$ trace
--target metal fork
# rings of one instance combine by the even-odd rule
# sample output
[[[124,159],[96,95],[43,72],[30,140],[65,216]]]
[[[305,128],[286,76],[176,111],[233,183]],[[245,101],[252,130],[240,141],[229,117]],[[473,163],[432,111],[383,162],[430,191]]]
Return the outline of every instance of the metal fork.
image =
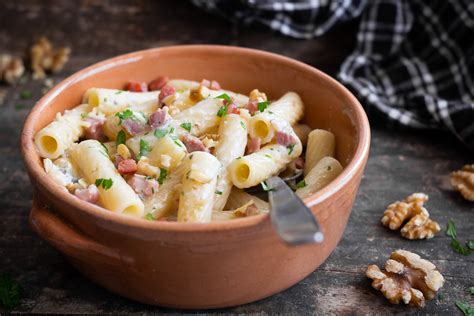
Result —
[[[272,177],[265,181],[269,189],[269,200],[271,209],[270,214],[273,227],[280,238],[289,245],[298,245],[312,243],[321,243],[325,237],[321,231],[318,223],[311,211],[280,177]]]

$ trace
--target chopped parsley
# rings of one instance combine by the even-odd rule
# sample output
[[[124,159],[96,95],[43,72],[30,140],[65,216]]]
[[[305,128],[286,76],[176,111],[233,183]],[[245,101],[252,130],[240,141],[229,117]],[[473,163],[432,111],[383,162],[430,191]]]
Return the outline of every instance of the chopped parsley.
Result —
[[[20,97],[22,100],[26,100],[31,99],[33,95],[31,91],[27,90],[24,90],[20,92]]]
[[[218,111],[217,114],[218,117],[223,117],[227,114],[228,106],[229,105],[223,105],[225,106],[221,106]]]
[[[469,288],[469,293],[472,295],[474,295],[474,286],[473,286]]]
[[[168,172],[167,169],[161,168],[160,169],[160,174],[158,179],[157,180],[160,185],[162,185],[167,176]]]
[[[148,142],[143,139],[140,139],[140,147],[139,154],[137,158],[140,160],[140,158],[150,151],[151,149]]]
[[[243,121],[240,121],[240,124],[243,129],[246,130],[246,127]]]
[[[175,144],[180,147],[183,147],[183,143],[176,137],[171,138],[173,139]]]
[[[156,220],[155,219],[152,213],[147,213],[144,218],[147,220],[152,221]]]
[[[272,156],[268,154],[265,154],[265,157],[272,159]]]
[[[120,94],[125,91],[121,90],[117,90],[119,91],[115,92],[116,95]]]
[[[105,190],[107,190],[111,188],[113,184],[113,180],[111,178],[107,179],[102,178],[98,178],[97,180],[96,178],[95,184],[97,187],[101,187]]]
[[[456,301],[456,306],[463,312],[464,316],[470,316],[474,315],[474,307],[472,307],[468,305],[465,303],[458,301]]]
[[[0,277],[0,302],[7,310],[11,310],[18,306],[20,302],[20,298],[22,291],[22,287],[7,274],[2,274]]]
[[[27,106],[23,104],[16,104],[15,107],[16,110],[22,110],[26,108],[27,108]]]
[[[121,112],[116,113],[115,116],[116,116],[120,119],[120,123],[122,123],[122,120],[128,119],[133,117],[134,116],[134,112],[129,109],[127,109]]]
[[[85,119],[87,116],[87,114],[85,113],[81,113],[81,119]]]
[[[271,103],[268,101],[262,101],[264,102],[259,102],[258,105],[258,109],[260,112],[264,112],[264,111],[268,106]]]
[[[297,189],[298,188],[303,188],[307,185],[306,184],[305,180],[302,180],[300,181],[296,184]]]
[[[228,104],[232,102],[232,98],[228,95],[225,93],[224,93],[220,95],[215,97],[215,99],[221,99],[225,100],[225,102],[223,102]]]
[[[105,102],[107,102],[107,98],[105,96],[103,100]]]
[[[466,245],[469,249],[474,250],[474,240],[469,240],[466,244]]]
[[[154,136],[158,138],[159,139],[165,136],[168,132],[166,129],[156,129],[154,132]]]
[[[450,244],[453,250],[463,255],[467,255],[471,254],[472,250],[474,250],[474,242],[473,240],[467,241],[465,247],[457,238],[457,233],[454,222],[455,221],[449,220],[447,226],[446,231],[446,235],[447,235],[452,238],[451,239],[451,243]]]
[[[453,220],[449,220],[447,225],[446,234],[447,235],[453,239],[455,239],[457,238],[457,234],[454,222]]]
[[[184,123],[183,123],[179,126],[181,127],[190,133],[191,132],[192,124],[188,122]]]
[[[170,132],[171,135],[174,131],[174,127],[171,127]]]
[[[220,117],[224,117],[227,113],[229,104],[233,103],[232,102],[232,100],[230,96],[224,93],[214,98],[219,99],[223,99],[223,101],[224,105],[220,107],[217,113],[217,116]]]
[[[264,180],[263,182],[262,180],[261,185],[264,191],[268,192],[273,191],[275,191],[275,189],[268,186]]]
[[[118,132],[116,140],[116,144],[117,146],[121,144],[125,144],[126,138],[125,132],[122,130]]]
[[[295,145],[296,144],[292,143],[287,146],[288,151],[288,155],[291,155],[294,149]]]
[[[215,194],[221,195],[224,193],[221,191],[217,190],[216,189]]]

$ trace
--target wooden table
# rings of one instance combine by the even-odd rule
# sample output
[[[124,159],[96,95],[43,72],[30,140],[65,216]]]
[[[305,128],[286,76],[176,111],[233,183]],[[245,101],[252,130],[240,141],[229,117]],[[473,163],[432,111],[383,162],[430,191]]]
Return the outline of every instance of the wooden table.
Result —
[[[432,216],[444,229],[449,218],[456,222],[459,236],[464,240],[474,237],[474,204],[466,202],[455,192],[451,191],[447,178],[448,173],[473,160],[473,155],[449,135],[438,132],[404,131],[379,127],[372,121],[373,131],[371,154],[344,238],[328,260],[316,271],[297,285],[279,294],[255,303],[217,311],[239,313],[352,314],[428,314],[461,315],[454,304],[457,299],[474,305],[474,301],[466,289],[474,284],[474,255],[463,256],[454,252],[449,245],[449,239],[442,231],[433,240],[409,241],[381,226],[380,217],[388,204],[413,192],[423,191],[431,196],[427,206]],[[53,77],[56,82],[85,66],[114,55],[145,48],[186,43],[210,43],[251,47],[279,53],[300,60],[333,74],[353,46],[356,22],[340,27],[323,37],[315,40],[303,41],[286,38],[259,27],[238,27],[223,19],[204,13],[186,2],[140,1],[46,1],[3,1],[0,13],[0,50],[21,55],[35,37],[48,35],[54,43],[71,45],[74,56],[61,74]],[[110,293],[87,280],[72,268],[61,254],[37,237],[30,229],[27,222],[31,201],[31,188],[21,158],[19,147],[19,134],[24,120],[36,100],[41,97],[42,83],[29,81],[12,87],[0,86],[0,94],[6,94],[0,105],[0,150],[2,161],[0,172],[0,273],[8,273],[24,287],[22,302],[14,311],[21,313],[74,313],[85,314],[108,313],[174,313],[181,312],[140,304]],[[446,283],[441,292],[445,298],[428,302],[427,307],[421,311],[405,306],[393,306],[372,288],[364,273],[366,266],[373,263],[382,265],[392,251],[400,248],[413,251],[436,264],[446,278]],[[25,90],[33,91],[33,99],[20,101],[19,93]]]

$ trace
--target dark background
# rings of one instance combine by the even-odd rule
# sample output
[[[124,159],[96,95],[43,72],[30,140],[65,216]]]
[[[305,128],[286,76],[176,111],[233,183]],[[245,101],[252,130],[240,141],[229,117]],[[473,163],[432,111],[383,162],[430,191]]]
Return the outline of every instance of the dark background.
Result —
[[[344,238],[326,262],[306,279],[284,292],[255,303],[218,311],[238,313],[355,314],[461,314],[454,304],[457,299],[474,305],[474,300],[468,295],[467,288],[474,285],[473,255],[463,256],[454,252],[449,245],[449,238],[443,233],[449,218],[457,223],[458,235],[462,240],[473,239],[474,213],[473,204],[465,201],[449,187],[448,173],[472,161],[472,155],[447,133],[387,129],[372,121],[373,128],[371,154]],[[258,26],[249,27],[234,25],[229,21],[204,12],[185,1],[58,1],[0,1],[0,52],[26,56],[27,49],[39,36],[46,35],[56,45],[70,45],[73,56],[63,72],[52,77],[56,83],[78,70],[100,60],[131,51],[154,47],[181,44],[206,43],[252,47],[292,57],[325,71],[334,76],[340,64],[353,48],[358,23],[354,22],[339,27],[321,38],[305,41],[286,38]],[[179,311],[144,305],[115,295],[95,285],[80,275],[71,267],[63,256],[37,237],[28,227],[27,220],[31,203],[31,187],[21,160],[19,139],[21,128],[29,110],[42,95],[43,83],[29,79],[15,86],[0,85],[0,178],[0,273],[8,273],[24,287],[22,302],[14,311],[21,313],[73,313],[84,314],[107,313],[175,313]],[[446,283],[440,292],[443,296],[427,303],[427,307],[421,311],[405,306],[393,306],[371,287],[364,273],[368,263],[382,265],[393,251],[400,248],[412,251],[433,262],[445,276]],[[439,222],[443,230],[433,240],[409,241],[381,226],[380,218],[387,205],[412,193],[421,191],[431,195],[427,206],[432,218]],[[20,99],[20,91],[33,91],[33,99],[25,100]]]

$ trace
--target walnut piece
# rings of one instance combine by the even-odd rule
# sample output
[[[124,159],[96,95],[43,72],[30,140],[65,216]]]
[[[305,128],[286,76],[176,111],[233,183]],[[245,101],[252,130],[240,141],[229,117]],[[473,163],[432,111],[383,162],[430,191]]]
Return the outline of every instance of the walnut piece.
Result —
[[[266,101],[268,100],[266,94],[262,92],[261,92],[257,89],[253,89],[249,94],[249,101],[262,102]]]
[[[466,165],[460,170],[451,173],[451,183],[454,188],[460,192],[465,199],[470,201],[474,201],[474,164],[469,164],[471,165]]]
[[[427,195],[423,193],[414,193],[405,199],[405,201],[397,201],[389,205],[385,211],[381,221],[384,226],[388,227],[392,230],[398,230],[406,221],[406,223],[400,231],[402,236],[408,239],[429,239],[434,237],[434,235],[440,231],[440,227],[438,223],[430,219],[428,211],[423,206],[428,199]]]
[[[23,74],[25,70],[23,62],[21,58],[12,56],[7,54],[2,54],[0,57],[0,80],[3,80],[9,84],[13,84],[18,81]]]
[[[397,250],[391,254],[390,258],[385,264],[385,269],[381,271],[377,265],[369,265],[366,271],[366,276],[373,280],[372,285],[375,289],[380,290],[383,294],[391,303],[396,304],[403,303],[418,307],[425,307],[425,300],[430,300],[434,298],[436,293],[444,284],[444,278],[432,263],[422,258],[417,254],[404,250]]]
[[[50,71],[53,73],[57,73],[62,70],[64,66],[69,59],[70,54],[71,50],[69,47],[62,47],[56,50],[53,49],[53,46],[49,40],[45,37],[41,37],[30,49],[31,65],[33,72],[33,79],[42,79],[46,76],[46,71]]]

